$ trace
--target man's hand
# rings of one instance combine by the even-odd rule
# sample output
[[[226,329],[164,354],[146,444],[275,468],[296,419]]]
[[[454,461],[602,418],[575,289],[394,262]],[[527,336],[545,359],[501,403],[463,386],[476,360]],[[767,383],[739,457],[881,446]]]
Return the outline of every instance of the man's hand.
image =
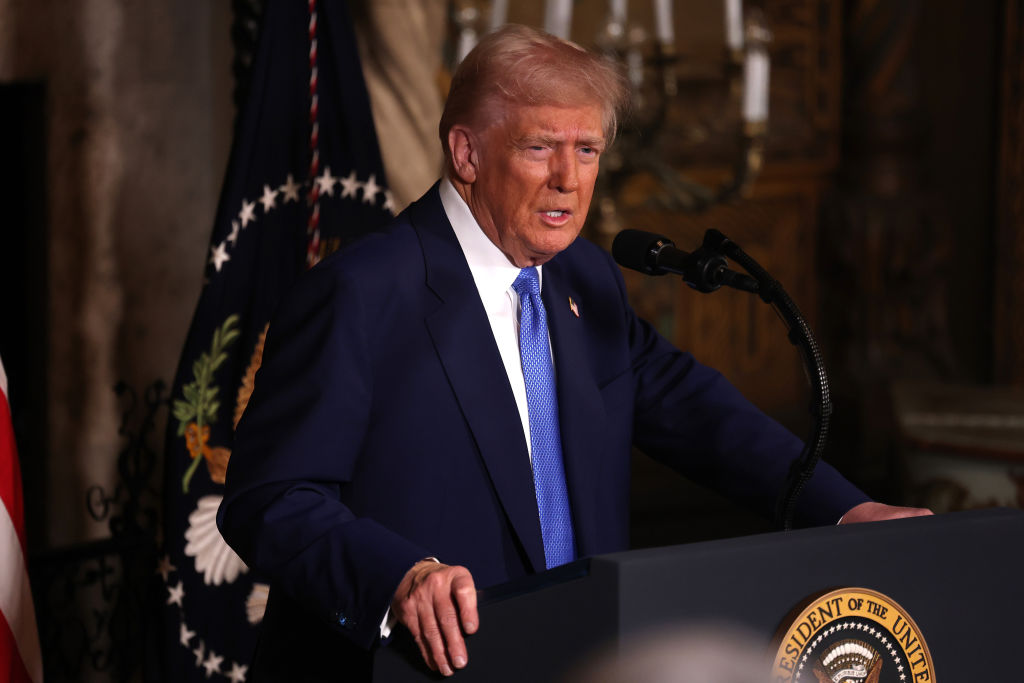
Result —
[[[429,668],[450,677],[454,669],[464,668],[468,661],[467,650],[462,633],[471,634],[478,629],[478,618],[475,586],[470,572],[462,566],[450,566],[430,560],[423,560],[414,565],[401,581],[391,604],[392,614],[409,629]]]
[[[923,508],[904,507],[892,506],[876,502],[866,502],[851,508],[842,518],[839,524],[847,524],[865,522],[881,521],[911,517],[926,516],[935,514],[930,510]]]

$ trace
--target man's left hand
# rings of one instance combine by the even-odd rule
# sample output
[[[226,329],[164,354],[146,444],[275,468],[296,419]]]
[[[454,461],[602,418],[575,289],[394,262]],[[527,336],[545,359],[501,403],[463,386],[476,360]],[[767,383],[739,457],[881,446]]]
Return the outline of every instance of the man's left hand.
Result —
[[[931,510],[924,508],[893,506],[876,502],[870,501],[858,505],[849,510],[841,519],[840,524],[881,521],[912,517],[926,516],[934,514]]]

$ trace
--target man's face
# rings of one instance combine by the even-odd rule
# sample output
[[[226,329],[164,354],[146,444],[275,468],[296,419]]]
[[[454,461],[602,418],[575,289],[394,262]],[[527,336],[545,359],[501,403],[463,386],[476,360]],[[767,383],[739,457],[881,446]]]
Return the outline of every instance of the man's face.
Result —
[[[543,264],[572,243],[583,227],[592,197],[599,166],[599,157],[605,146],[601,107],[595,105],[574,108],[547,106],[517,106],[508,111],[506,121],[486,128],[479,136],[477,175],[469,197],[470,208],[486,235],[519,267]]]

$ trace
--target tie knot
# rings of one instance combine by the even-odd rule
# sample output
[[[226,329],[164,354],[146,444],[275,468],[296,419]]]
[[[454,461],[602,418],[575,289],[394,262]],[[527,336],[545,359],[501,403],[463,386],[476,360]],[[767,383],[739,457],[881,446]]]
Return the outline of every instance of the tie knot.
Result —
[[[535,267],[527,267],[522,269],[514,282],[512,286],[520,297],[524,297],[531,294],[539,297],[540,293],[540,287],[538,275]]]

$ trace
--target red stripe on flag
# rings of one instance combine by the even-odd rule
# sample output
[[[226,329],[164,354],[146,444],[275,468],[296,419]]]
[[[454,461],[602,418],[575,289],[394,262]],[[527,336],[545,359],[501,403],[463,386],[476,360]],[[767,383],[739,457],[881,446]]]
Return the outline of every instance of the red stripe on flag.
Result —
[[[0,681],[5,674],[9,681],[42,683],[42,665],[37,628],[27,572],[25,531],[20,471],[9,406],[4,389],[6,382],[2,363],[0,363],[0,497],[4,506],[0,511]]]
[[[23,502],[21,486],[21,477],[8,401],[4,392],[0,389],[0,497],[14,523],[24,554],[26,547]]]

